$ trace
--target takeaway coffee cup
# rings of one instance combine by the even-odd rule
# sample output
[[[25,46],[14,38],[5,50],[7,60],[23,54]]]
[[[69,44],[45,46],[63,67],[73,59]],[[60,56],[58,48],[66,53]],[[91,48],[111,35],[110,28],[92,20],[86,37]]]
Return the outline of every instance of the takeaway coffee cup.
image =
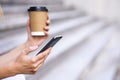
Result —
[[[48,9],[46,7],[42,6],[43,7],[39,6],[32,6],[34,7],[30,7],[28,10],[30,19],[30,23],[31,35],[34,36],[44,36],[45,35],[44,30],[45,25],[46,27],[46,23],[48,15]]]

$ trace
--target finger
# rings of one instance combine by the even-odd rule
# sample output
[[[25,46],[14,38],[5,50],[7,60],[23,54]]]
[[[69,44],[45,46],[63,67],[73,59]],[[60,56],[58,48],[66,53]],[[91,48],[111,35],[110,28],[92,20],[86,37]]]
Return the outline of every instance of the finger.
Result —
[[[28,19],[27,22],[27,28],[30,33],[30,19]]]
[[[40,54],[34,57],[33,57],[32,61],[36,62],[45,58],[46,54],[42,53],[40,53]]]
[[[45,63],[43,62],[39,64],[36,69],[33,70],[36,71]]]
[[[47,55],[47,57],[50,53],[52,49],[52,47],[47,48],[49,49],[49,51]]]
[[[49,52],[46,54],[44,59],[46,59],[50,53],[52,48],[51,47],[47,49],[49,49]]]
[[[24,70],[23,74],[35,74],[36,72],[36,71],[32,69],[30,70],[25,72]]]
[[[50,20],[47,20],[46,25],[49,26],[50,22]]]
[[[28,19],[27,23],[27,27],[28,37],[29,39],[31,35],[29,34],[31,33],[30,28],[30,19]]]
[[[28,19],[27,24],[28,27],[30,27],[30,19]]]
[[[46,50],[35,57],[36,61],[40,60],[41,59],[46,57],[46,54],[47,56],[49,52],[50,54],[50,48]]]
[[[47,58],[49,54],[48,53],[45,57],[45,60]]]
[[[52,48],[50,46],[49,50],[50,48],[50,52],[45,56],[45,60],[47,58],[50,53]]]
[[[27,55],[31,52],[37,49],[39,47],[37,46],[33,46],[29,47],[25,49],[22,51],[23,55]]]
[[[35,72],[40,68],[38,67],[41,67],[44,63],[45,60],[44,60],[40,62],[39,61],[39,65],[38,63],[36,67],[32,67],[28,69],[27,68],[28,73]]]
[[[44,28],[45,31],[49,31],[49,27],[47,26],[45,27]]]
[[[46,58],[41,59],[34,64],[36,67],[36,68],[42,63],[46,60],[45,59]]]

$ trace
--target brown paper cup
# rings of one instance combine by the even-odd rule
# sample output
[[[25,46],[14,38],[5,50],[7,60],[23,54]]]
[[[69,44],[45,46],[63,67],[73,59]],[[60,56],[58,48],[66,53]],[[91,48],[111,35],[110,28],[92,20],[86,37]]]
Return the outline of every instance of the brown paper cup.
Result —
[[[48,15],[48,11],[46,7],[31,7],[27,10],[29,11],[30,23],[31,35],[34,36],[44,36],[45,35],[44,30],[45,25],[46,27],[46,23]]]

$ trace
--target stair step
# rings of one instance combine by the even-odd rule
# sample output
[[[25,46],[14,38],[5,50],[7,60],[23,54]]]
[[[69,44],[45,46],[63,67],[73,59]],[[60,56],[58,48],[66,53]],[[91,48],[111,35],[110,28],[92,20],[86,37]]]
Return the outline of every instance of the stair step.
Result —
[[[54,25],[56,24],[52,25],[50,26],[52,26],[50,30],[50,35],[56,34],[60,34],[58,33],[66,31],[73,28],[75,28],[73,27],[81,24],[82,25],[89,22],[93,20],[93,17],[89,16],[87,16],[82,18],[81,17],[71,20],[66,21],[66,22],[61,24],[61,23]],[[7,51],[8,51],[13,48],[25,42],[27,35],[26,37],[26,32],[23,32],[19,34],[15,33],[16,34],[18,34],[11,37],[13,38],[7,36],[7,38],[4,38],[0,40],[0,45],[2,49],[1,50],[3,51],[0,52],[1,54]],[[8,44],[7,43],[8,47],[6,48],[5,44],[6,45],[7,42]]]
[[[28,19],[28,16],[20,15],[18,16],[20,17],[13,15],[15,16],[6,16],[2,18],[4,19],[0,21],[0,26],[1,24],[0,31],[7,30],[15,28],[19,28],[20,27],[26,26],[26,23]],[[80,11],[64,11],[60,12],[50,12],[49,15],[51,23],[54,23],[54,21],[57,22],[55,21],[64,20],[62,19],[67,20],[65,19],[70,19],[80,16],[85,16],[85,13],[84,13]]]
[[[61,0],[41,0],[43,1],[37,0],[25,0],[27,1],[23,0],[18,0],[20,1],[16,0],[0,0],[0,3],[3,4],[17,4],[18,5],[23,4],[21,5],[25,4],[23,5],[28,4],[49,4],[53,5],[58,4],[63,4],[63,1]]]
[[[101,22],[95,22],[97,23],[90,24],[81,28],[81,27],[76,28],[78,29],[67,31],[69,32],[64,32],[63,35],[64,36],[63,38],[53,49],[50,56],[48,58],[44,67],[39,70],[34,76],[27,76],[27,80],[31,80],[35,79],[38,80],[40,79],[45,80],[49,79],[66,80],[76,80],[80,75],[85,67],[94,59],[97,54],[98,56],[99,51],[101,51],[106,44],[108,40],[109,40],[111,35],[114,30],[114,28],[113,26],[106,29],[102,31],[101,31],[93,36],[91,35],[93,34],[97,31],[98,31],[103,27],[103,23]],[[90,38],[87,43],[83,44],[83,46],[79,45],[86,39],[89,38],[90,36]],[[54,77],[52,76],[55,75]],[[56,74],[57,72],[57,76]],[[99,44],[96,44],[97,43]]]
[[[87,67],[85,70],[84,72],[83,70],[82,77],[81,79],[84,80],[114,80],[115,75],[117,71],[117,69],[119,62],[120,49],[120,45],[119,41],[120,41],[119,29],[117,29],[115,33],[114,31],[114,34],[110,35],[112,36],[108,43],[104,49],[96,58],[92,63],[88,66]]]
[[[33,5],[9,5],[11,6],[7,5],[3,5],[2,7],[5,15],[9,15],[7,14],[11,15],[9,14],[13,15],[12,14],[16,15],[21,14],[27,15],[28,13],[27,9],[31,6],[35,6]],[[58,11],[56,12],[61,11],[71,10],[75,9],[71,7],[67,7],[60,5],[38,5],[39,6],[46,6],[48,8],[49,12],[55,12]],[[37,5],[36,5],[36,6],[37,6]]]

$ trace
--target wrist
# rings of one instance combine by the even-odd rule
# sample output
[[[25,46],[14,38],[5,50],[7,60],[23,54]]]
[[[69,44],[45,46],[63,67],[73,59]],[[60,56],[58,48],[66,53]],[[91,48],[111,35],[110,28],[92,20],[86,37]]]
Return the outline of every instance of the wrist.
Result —
[[[8,66],[8,71],[11,75],[9,76],[14,76],[18,74],[17,71],[16,65],[12,63]]]
[[[4,78],[6,78],[11,76],[15,76],[17,74],[14,72],[15,70],[12,68],[12,66],[10,66],[9,64],[3,67],[0,67],[0,80]],[[13,70],[14,70],[14,71]]]

